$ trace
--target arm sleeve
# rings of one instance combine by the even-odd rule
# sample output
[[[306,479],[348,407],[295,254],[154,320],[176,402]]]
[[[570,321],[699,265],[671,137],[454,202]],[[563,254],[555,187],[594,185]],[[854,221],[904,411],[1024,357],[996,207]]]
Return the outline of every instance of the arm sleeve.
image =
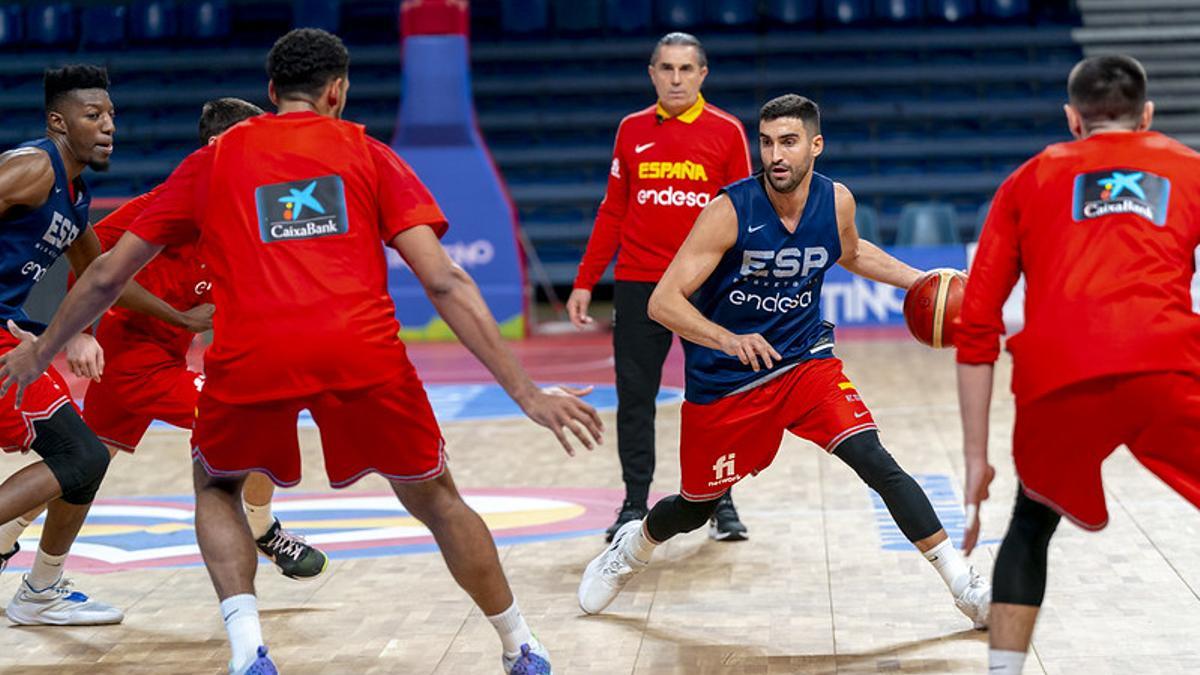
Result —
[[[192,242],[198,238],[203,202],[214,154],[211,146],[207,146],[190,155],[178,166],[165,183],[155,188],[154,197],[142,212],[128,226],[128,231],[151,243],[164,246]]]
[[[620,242],[620,228],[628,210],[629,168],[621,153],[623,122],[617,133],[605,196],[599,207],[595,222],[574,283],[574,287],[590,291],[600,279],[617,252]]]
[[[1003,183],[996,194],[983,229],[966,285],[960,318],[961,322],[956,334],[957,362],[965,364],[988,364],[997,360],[1000,348],[1000,336],[1005,333],[1003,318],[1003,306],[1021,274],[1018,235],[1019,212],[1014,195],[1023,193],[1013,187],[1023,174],[1019,171]]]
[[[430,225],[440,239],[448,229],[448,221],[433,196],[412,170],[391,148],[376,140],[368,138],[368,142],[376,170],[376,193],[378,209],[377,218],[380,237],[388,243],[403,231],[422,225]]]

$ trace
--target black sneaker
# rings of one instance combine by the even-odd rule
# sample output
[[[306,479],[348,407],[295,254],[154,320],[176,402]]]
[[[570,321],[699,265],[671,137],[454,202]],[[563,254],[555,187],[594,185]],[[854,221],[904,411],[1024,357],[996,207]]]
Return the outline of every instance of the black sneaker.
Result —
[[[740,520],[732,499],[731,495],[728,491],[719,501],[715,511],[710,521],[708,534],[713,540],[722,541],[742,541],[748,539],[748,531],[746,527]]]
[[[615,521],[606,531],[605,536],[606,542],[611,543],[615,534],[622,526],[631,521],[645,518],[648,514],[648,510],[645,504],[637,504],[630,501],[626,500],[617,512],[617,517]]]
[[[13,550],[5,554],[0,554],[0,572],[3,572],[11,558],[15,556],[20,550],[19,544],[15,542]]]
[[[320,575],[328,566],[328,558],[322,551],[306,543],[303,537],[291,533],[283,529],[277,518],[267,533],[256,541],[257,547],[262,554],[272,561],[283,575],[295,579],[309,579]]]

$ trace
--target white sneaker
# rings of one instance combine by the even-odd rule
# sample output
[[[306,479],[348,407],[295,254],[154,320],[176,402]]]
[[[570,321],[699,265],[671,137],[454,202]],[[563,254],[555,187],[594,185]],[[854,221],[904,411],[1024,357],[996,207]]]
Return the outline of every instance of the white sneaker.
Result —
[[[617,596],[630,579],[649,565],[625,553],[626,540],[632,536],[636,536],[638,531],[643,525],[643,520],[634,520],[627,523],[618,530],[608,548],[590,562],[584,572],[578,591],[579,606],[586,614],[595,614],[604,610]]]
[[[29,576],[25,575],[17,592],[6,608],[7,619],[17,625],[99,625],[120,623],[124,617],[123,611],[90,598],[85,594],[71,589],[72,581],[62,577],[55,585],[41,591],[35,591],[28,583]]]
[[[990,583],[978,574],[972,566],[970,583],[955,599],[955,605],[963,614],[973,621],[975,630],[987,629],[992,589]]]

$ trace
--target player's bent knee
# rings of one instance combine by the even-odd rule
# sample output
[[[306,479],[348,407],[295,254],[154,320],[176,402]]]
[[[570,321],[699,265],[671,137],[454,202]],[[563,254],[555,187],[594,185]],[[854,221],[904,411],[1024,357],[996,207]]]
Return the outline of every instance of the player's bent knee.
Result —
[[[997,557],[994,573],[993,602],[1040,607],[1044,597],[1048,562],[1048,546],[1060,520],[1059,515],[1047,507],[1030,499],[1021,492],[1018,497],[1012,520]]]
[[[646,527],[651,538],[660,543],[676,535],[699,529],[709,520],[716,508],[719,499],[704,501],[688,501],[680,495],[672,495],[659,501],[651,510],[646,520]]]
[[[61,498],[67,503],[79,505],[88,504],[93,500],[105,475],[111,459],[108,449],[86,425],[73,408],[64,405],[49,418],[34,423],[36,435],[31,447],[39,455],[58,481],[62,492]]]
[[[904,471],[882,445],[876,431],[869,430],[850,437],[835,448],[833,454],[841,459],[857,473],[863,481],[878,492],[890,482],[907,477]]]

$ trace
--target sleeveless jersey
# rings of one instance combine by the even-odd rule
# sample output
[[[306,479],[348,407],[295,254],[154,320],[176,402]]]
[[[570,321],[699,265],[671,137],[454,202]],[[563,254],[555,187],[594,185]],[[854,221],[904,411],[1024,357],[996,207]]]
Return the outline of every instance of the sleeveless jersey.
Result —
[[[738,233],[736,244],[727,251],[713,272],[693,296],[692,302],[704,316],[736,334],[760,333],[783,358],[773,369],[756,372],[733,356],[685,341],[686,384],[685,399],[701,405],[750,387],[783,372],[788,367],[808,359],[832,357],[833,325],[821,319],[820,296],[825,272],[841,257],[833,181],[815,171],[809,187],[809,196],[795,232],[787,231],[767,195],[762,173],[734,183],[723,189],[737,213]]]
[[[35,284],[88,225],[88,212],[91,198],[82,179],[77,179],[74,186],[75,200],[71,201],[72,187],[57,148],[49,138],[43,138],[23,143],[18,147],[35,147],[43,150],[49,155],[55,174],[54,186],[46,202],[39,208],[30,210],[10,209],[10,214],[0,218],[0,321],[13,320],[26,327],[40,331],[43,326],[30,320],[23,308],[24,303]]]

